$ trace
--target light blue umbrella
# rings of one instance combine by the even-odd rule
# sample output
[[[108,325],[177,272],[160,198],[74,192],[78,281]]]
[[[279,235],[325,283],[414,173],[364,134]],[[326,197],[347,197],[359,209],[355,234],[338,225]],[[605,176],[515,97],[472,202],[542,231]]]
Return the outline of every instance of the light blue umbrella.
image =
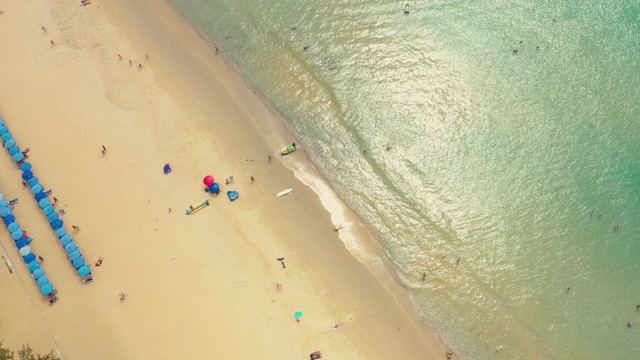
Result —
[[[9,224],[7,228],[8,228],[9,232],[13,233],[14,232],[20,229],[20,227],[19,223],[15,222],[14,222],[10,224]]]
[[[3,134],[2,135],[0,138],[1,138],[3,142],[5,142],[11,139],[12,138],[12,134],[8,131]]]
[[[70,243],[71,243],[72,239],[72,237],[68,234],[64,234],[60,239],[61,244],[64,246],[65,246]]]
[[[49,283],[48,283],[44,285],[40,288],[42,294],[47,296],[51,294],[52,293],[54,289],[53,286]]]
[[[81,257],[82,253],[78,250],[75,250],[69,253],[68,254],[70,260],[73,261],[80,257]]]
[[[14,139],[12,139],[8,140],[5,144],[6,149],[7,148],[10,148],[16,145],[16,143]]]
[[[78,270],[78,274],[83,277],[91,274],[91,270],[89,266],[83,265]]]
[[[39,287],[45,286],[44,285],[49,283],[49,279],[45,276],[43,276],[36,280]]]
[[[55,212],[48,214],[47,218],[50,223],[52,223],[59,219],[59,215]]]
[[[35,194],[39,193],[39,192],[43,191],[43,186],[40,184],[36,183],[31,187],[31,191]],[[32,180],[30,178],[30,180],[28,182]],[[32,179],[34,179],[33,177]]]
[[[19,251],[20,255],[24,257],[25,256],[31,253],[31,247],[28,245],[25,246],[19,249]]]
[[[2,209],[8,206],[8,202],[5,200],[0,200],[0,209]]]
[[[45,275],[45,271],[41,268],[37,268],[39,269],[34,270],[32,274],[35,280],[36,280]]]
[[[38,203],[39,207],[42,209],[51,204],[51,201],[47,198],[42,198]]]
[[[14,146],[9,148],[9,154],[13,156],[14,155],[21,152],[19,147],[14,145]],[[6,144],[5,142],[5,147],[7,147]]]
[[[56,230],[56,236],[60,238],[61,237],[66,234],[66,229],[63,227]]]
[[[23,172],[26,171],[31,170],[32,166],[31,163],[27,162],[24,162],[20,167],[20,168]]]
[[[72,242],[71,242],[64,246],[65,250],[67,253],[71,253],[75,251],[78,248],[76,243]]]
[[[4,218],[5,217],[11,214],[11,209],[9,207],[5,207],[5,208],[0,209],[0,216]]]
[[[33,187],[39,183],[39,179],[35,176],[27,180],[27,185],[33,189]]]
[[[11,233],[12,240],[18,240],[23,238],[24,234],[22,230],[17,230]]]
[[[3,124],[1,127],[0,125],[0,135],[3,135],[8,132],[8,128]]]
[[[55,212],[55,208],[52,206],[50,205],[42,209],[44,213],[44,214],[48,215],[54,212]]]
[[[72,261],[72,263],[75,269],[78,269],[84,265],[85,265],[84,259],[81,257],[78,258]]]
[[[39,262],[34,260],[34,261],[31,262],[27,264],[29,271],[33,273],[36,269],[40,268],[40,264]]]
[[[24,160],[25,157],[24,154],[20,153],[16,153],[18,154],[13,155],[13,159],[15,162],[19,162],[23,160]]]

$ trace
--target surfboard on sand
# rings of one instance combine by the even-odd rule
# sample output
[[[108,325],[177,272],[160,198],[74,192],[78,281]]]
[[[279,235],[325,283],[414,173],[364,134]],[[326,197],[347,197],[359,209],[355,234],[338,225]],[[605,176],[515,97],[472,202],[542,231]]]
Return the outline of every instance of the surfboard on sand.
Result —
[[[292,189],[286,189],[282,191],[277,194],[278,197],[281,197],[289,194],[294,190]]]

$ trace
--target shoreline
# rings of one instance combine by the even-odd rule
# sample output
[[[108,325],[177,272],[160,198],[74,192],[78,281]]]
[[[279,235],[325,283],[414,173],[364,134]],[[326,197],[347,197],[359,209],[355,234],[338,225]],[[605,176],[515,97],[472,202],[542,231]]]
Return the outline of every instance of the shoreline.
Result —
[[[16,101],[19,105],[7,105],[5,98],[0,98],[4,117],[11,128],[16,130],[18,138],[23,143],[27,142],[34,149],[57,149],[46,155],[32,155],[39,169],[44,167],[43,181],[52,182],[52,187],[63,194],[73,209],[90,206],[89,195],[104,208],[82,216],[74,215],[91,238],[91,242],[81,239],[83,248],[94,257],[108,252],[107,264],[112,261],[119,271],[98,269],[95,285],[70,287],[65,280],[54,280],[61,289],[61,302],[55,305],[59,320],[70,314],[72,307],[58,305],[64,302],[73,303],[63,293],[74,294],[81,298],[86,298],[88,292],[96,292],[100,294],[89,295],[89,302],[94,308],[103,302],[103,296],[114,291],[113,285],[122,281],[121,276],[136,268],[131,266],[132,254],[120,254],[129,251],[139,255],[135,263],[155,267],[159,264],[157,255],[173,255],[184,265],[195,262],[210,272],[224,274],[216,277],[216,282],[223,284],[230,289],[245,289],[252,294],[232,295],[230,299],[220,299],[215,297],[217,286],[201,284],[202,276],[195,276],[184,269],[170,271],[158,270],[171,283],[186,283],[181,286],[186,293],[195,291],[201,296],[196,299],[185,299],[182,293],[168,294],[147,284],[141,279],[128,279],[124,282],[129,284],[134,294],[133,299],[127,301],[126,305],[133,303],[131,311],[122,312],[109,305],[100,319],[98,327],[112,339],[100,347],[92,340],[88,340],[81,346],[71,346],[72,340],[78,340],[79,333],[72,330],[61,339],[61,351],[71,360],[88,348],[93,351],[97,349],[107,357],[116,355],[122,358],[136,358],[136,354],[147,355],[154,352],[162,358],[163,354],[149,348],[150,342],[146,336],[132,336],[129,330],[121,334],[114,332],[119,323],[142,318],[153,313],[143,309],[151,302],[156,310],[169,309],[175,310],[186,306],[184,301],[198,309],[191,312],[184,310],[176,311],[186,319],[190,319],[192,331],[212,335],[206,321],[197,321],[198,317],[204,316],[212,300],[220,309],[235,305],[240,313],[246,311],[251,314],[231,316],[218,311],[214,313],[223,319],[222,323],[230,325],[232,335],[226,334],[225,343],[233,344],[247,335],[235,332],[244,329],[244,325],[266,315],[271,324],[265,322],[264,326],[277,332],[283,331],[302,345],[321,334],[325,354],[330,357],[332,344],[345,350],[342,356],[354,358],[383,358],[387,351],[399,351],[400,346],[423,343],[422,349],[405,349],[406,355],[427,353],[437,356],[443,354],[444,346],[433,336],[421,331],[423,324],[417,320],[406,293],[403,299],[398,300],[398,295],[403,289],[391,279],[391,275],[386,273],[389,283],[385,284],[380,278],[386,269],[381,269],[379,274],[374,273],[368,263],[365,269],[353,264],[353,251],[345,240],[337,240],[329,229],[337,221],[329,221],[328,213],[332,218],[336,215],[317,201],[322,195],[303,187],[296,188],[296,195],[280,203],[284,212],[309,212],[296,224],[291,225],[287,219],[279,217],[275,214],[267,215],[255,209],[272,210],[274,189],[289,187],[303,180],[300,175],[305,174],[314,165],[294,164],[299,167],[296,181],[290,174],[297,171],[288,167],[288,161],[282,166],[278,160],[272,164],[252,164],[258,155],[271,153],[279,136],[286,136],[272,128],[266,135],[261,132],[273,126],[285,126],[275,122],[276,115],[254,89],[249,88],[241,75],[227,68],[228,64],[218,60],[212,64],[207,62],[215,58],[211,48],[205,49],[194,40],[194,35],[185,30],[185,26],[196,32],[192,25],[177,16],[165,17],[162,24],[148,25],[161,18],[157,13],[168,14],[170,2],[160,6],[147,6],[144,10],[153,9],[156,18],[141,10],[140,5],[122,2],[113,4],[92,4],[93,8],[83,7],[70,14],[69,5],[56,5],[51,10],[59,22],[72,28],[64,30],[66,40],[71,43],[74,35],[78,36],[83,27],[106,19],[107,24],[101,24],[99,30],[113,30],[105,32],[112,37],[101,38],[99,53],[95,54],[87,46],[93,40],[89,35],[86,43],[75,43],[74,52],[86,55],[74,70],[87,71],[98,68],[101,77],[115,75],[101,82],[105,84],[97,93],[92,91],[98,77],[91,79],[73,78],[68,69],[65,73],[71,82],[64,87],[75,86],[64,96],[46,101],[54,109],[58,100],[63,103],[50,117],[60,120],[54,125],[65,130],[72,138],[80,140],[75,144],[61,144],[48,138],[50,133],[42,129],[31,134],[29,130],[36,126],[52,129],[52,125],[43,124],[37,120],[44,114],[36,109],[28,109],[30,101]],[[226,223],[218,224],[216,228],[207,225],[203,216],[178,220],[179,227],[169,225],[169,218],[159,225],[153,219],[139,216],[141,206],[143,214],[151,211],[152,217],[166,216],[166,204],[162,210],[143,205],[148,197],[149,204],[162,203],[167,204],[179,213],[180,209],[176,207],[188,198],[194,201],[201,198],[199,180],[190,180],[191,175],[179,175],[183,170],[209,169],[219,180],[231,174],[240,174],[235,178],[242,196],[239,203],[222,203],[222,199],[215,199],[216,207],[206,210],[220,218],[224,218]],[[276,305],[276,310],[264,304],[257,305],[252,311],[241,310],[255,304],[247,302],[247,298],[266,300],[274,296],[265,294],[270,285],[260,284],[249,269],[266,271],[266,278],[274,278],[285,283],[285,288],[316,289],[321,294],[327,293],[338,299],[334,305],[319,304],[314,292],[306,293],[302,290],[296,290],[296,296],[281,300],[287,304]],[[344,321],[346,326],[342,330],[349,331],[349,339],[342,336],[328,336],[312,319],[326,319],[330,313],[342,314],[345,319],[351,314],[376,314],[379,318],[392,319],[407,326],[413,326],[417,331],[403,331],[403,335],[392,341],[387,337],[393,333],[382,321],[352,316],[352,322]],[[190,353],[195,355],[204,350],[191,349],[203,335],[194,336],[196,340],[175,339],[178,333],[162,325],[174,319],[179,324],[179,315],[165,315],[143,327],[152,338],[180,340],[170,352],[178,354]],[[117,44],[132,54],[137,53],[132,49],[141,43],[139,37],[143,40],[146,49],[136,56],[143,59],[145,53],[151,54],[150,60],[144,63],[144,69],[138,72],[140,80],[131,80],[133,87],[120,81],[132,77],[129,70],[138,71],[137,69],[120,69],[114,54],[109,54],[105,51],[114,49]],[[282,306],[296,308],[305,303],[311,310],[307,334],[288,327],[289,320],[272,320],[281,317]],[[254,344],[259,351],[271,351],[298,356],[300,351],[305,352],[310,346],[310,352],[316,350],[311,343],[303,349],[287,349],[267,336],[268,330],[253,329],[252,333],[257,337]],[[266,260],[276,254],[284,253],[289,267],[297,268],[310,264],[305,259],[320,259],[316,273],[310,269],[297,269],[293,274],[289,273],[283,277],[277,263],[274,270]],[[87,190],[73,189],[83,184],[67,174],[56,174],[54,166],[68,173],[75,167],[84,165],[94,173],[82,172],[75,176],[98,186],[106,193],[98,196]],[[105,241],[99,217],[108,215],[117,223],[126,224],[122,230],[114,231],[113,238],[118,240],[108,244],[93,243],[98,240]],[[256,349],[235,350],[218,341],[214,347],[205,349],[230,358],[242,358],[256,355]],[[321,265],[325,261],[337,261],[355,272],[347,274],[351,278],[329,286],[325,280],[333,278],[340,273],[333,265]],[[298,238],[310,229],[329,232],[323,235],[309,236],[317,240],[331,237],[329,247],[300,242]],[[90,150],[98,143],[107,143],[110,151],[102,165],[95,165],[100,161],[95,156],[84,158],[82,153]],[[163,48],[162,41],[166,39],[160,31],[171,32],[177,28],[175,39],[185,40],[178,46],[186,53],[178,54],[178,50],[168,51],[175,43]],[[171,158],[175,168],[169,179],[154,175],[160,163],[166,162],[167,158]],[[375,348],[380,353],[370,354],[371,340],[381,336],[393,344],[388,346],[389,350]],[[195,239],[191,249],[171,249],[172,239],[186,237]],[[21,191],[18,185],[4,183],[12,180],[14,171],[6,165],[7,160],[0,160],[8,175],[1,185],[15,192]],[[209,110],[204,109],[203,104],[211,100],[225,115],[237,121],[223,121]],[[233,238],[239,240],[235,245],[217,242],[214,248],[206,239],[210,238],[209,233],[216,234],[215,238]],[[360,304],[355,307],[352,302],[356,299],[362,300],[365,293],[392,299],[371,301],[367,304]],[[67,159],[76,158],[72,167],[64,163],[46,164],[48,159],[56,155]],[[146,35],[124,36],[121,32],[128,27],[148,30]],[[93,21],[86,20],[78,27],[64,21],[71,21],[77,12]],[[58,271],[68,273],[67,264],[52,264],[52,276],[58,276]],[[80,312],[73,324],[79,324],[92,318],[92,313]],[[226,251],[225,258],[217,255],[205,256],[201,261],[191,255],[195,253],[205,254],[213,250],[215,254]],[[194,67],[188,71],[177,73],[178,68],[170,66],[174,61]],[[91,123],[91,127],[83,126],[83,118],[95,112],[100,114]],[[357,278],[366,285],[355,286],[359,295],[354,297],[344,292],[351,290]],[[83,107],[75,113],[77,119],[63,119],[74,106]],[[245,183],[249,174],[257,175],[256,186]],[[66,325],[56,323],[51,332],[61,334]],[[29,223],[42,222],[35,214],[26,214]],[[150,238],[155,238],[154,243],[137,243],[135,238]],[[57,50],[67,44],[58,40],[55,49],[42,49],[41,51]],[[219,132],[211,128],[216,126],[223,134],[223,138],[207,136]],[[40,225],[37,235],[47,238],[47,231]],[[133,8],[128,18],[124,17],[114,22],[120,15]],[[149,95],[152,100],[136,97],[140,92]],[[146,290],[146,296],[134,293],[136,288]],[[387,309],[381,306],[395,303],[398,309]],[[107,14],[98,13],[98,5],[107,9]],[[139,149],[155,149],[147,153],[136,154]],[[146,251],[150,245],[159,252],[152,254]],[[55,255],[54,245],[43,249]],[[167,303],[155,304],[155,298],[165,299]],[[274,242],[265,247],[263,236]],[[126,22],[135,15],[138,22],[133,24]],[[170,190],[174,192],[166,200],[167,194],[158,192]],[[366,279],[373,274],[378,285]],[[258,230],[262,235],[256,238],[251,229]],[[208,94],[223,95],[209,100]],[[211,71],[202,79],[197,80],[197,76]],[[180,105],[195,109],[185,112]],[[184,180],[193,182],[187,187],[183,186]],[[156,236],[159,227],[166,233]],[[35,72],[41,76],[46,67]],[[209,116],[218,119],[215,124],[211,122]],[[219,148],[221,155],[210,151]],[[403,312],[405,320],[396,318]],[[18,69],[16,77],[25,74]],[[83,89],[91,96],[83,97]],[[44,305],[36,303],[34,307],[38,309]],[[131,187],[126,191],[121,191],[123,186]],[[9,116],[3,112],[9,106]],[[143,129],[152,130],[147,133],[139,132]],[[134,205],[126,203],[135,198]],[[144,229],[136,230],[135,223]],[[346,246],[349,251],[337,250]],[[49,26],[49,33],[57,31]],[[261,121],[253,113],[265,118]],[[11,16],[10,12],[5,12],[4,17]],[[31,28],[37,29],[37,25],[31,23]],[[31,86],[27,92],[36,92]],[[239,217],[238,211],[243,211],[243,217]],[[127,39],[126,45],[122,43],[122,38]],[[343,358],[336,353],[333,358]],[[167,104],[159,108],[154,107],[160,104]],[[166,114],[175,115],[180,121]],[[123,183],[123,179],[128,179],[130,183]],[[214,83],[206,82],[213,77]],[[33,5],[18,5],[25,8]],[[20,100],[18,95],[11,100]],[[112,35],[114,30],[120,37]],[[155,54],[166,54],[166,58]],[[171,184],[171,188],[167,187],[167,180]],[[190,130],[185,124],[193,125]],[[245,205],[251,200],[252,206]],[[98,139],[87,135],[97,135]],[[195,154],[192,149],[200,149]],[[237,263],[244,265],[238,269]],[[381,288],[371,290],[371,286]],[[210,163],[220,164],[211,167]],[[348,238],[347,233],[340,237]],[[152,328],[155,324],[161,329]],[[53,65],[56,59],[50,59]],[[65,66],[58,62],[56,66]],[[95,80],[87,85],[88,80]],[[237,104],[243,111],[238,111]],[[242,273],[241,279],[236,278]],[[39,309],[44,312],[49,309]],[[96,62],[96,58],[103,60]]]

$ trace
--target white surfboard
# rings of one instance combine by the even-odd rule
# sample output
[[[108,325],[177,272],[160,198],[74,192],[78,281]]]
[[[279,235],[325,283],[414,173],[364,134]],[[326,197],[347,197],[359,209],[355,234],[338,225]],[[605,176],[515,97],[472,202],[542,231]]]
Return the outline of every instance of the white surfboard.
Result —
[[[286,189],[282,191],[277,194],[278,197],[281,197],[289,194],[294,190],[292,189]]]

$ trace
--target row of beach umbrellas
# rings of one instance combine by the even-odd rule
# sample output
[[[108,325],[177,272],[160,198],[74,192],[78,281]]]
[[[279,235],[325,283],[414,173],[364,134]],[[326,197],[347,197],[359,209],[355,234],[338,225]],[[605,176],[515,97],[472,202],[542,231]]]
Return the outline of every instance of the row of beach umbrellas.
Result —
[[[31,238],[26,236],[20,228],[20,224],[16,220],[8,203],[5,199],[4,194],[0,193],[0,214],[19,252],[43,295],[49,295],[53,293],[54,288],[45,274],[37,257],[32,251],[30,244]]]
[[[54,204],[52,204],[47,195],[51,192],[47,192],[32,171],[32,164],[24,161],[25,157],[16,143],[4,122],[0,118],[0,138],[4,143],[4,147],[7,148],[14,161],[19,165],[22,172],[22,178],[30,188],[33,194],[35,200],[49,222],[49,223],[69,257],[71,263],[81,277],[85,278],[91,274],[91,268],[86,264],[81,252],[76,244],[68,233],[64,225],[64,221],[59,218],[59,214],[55,210]],[[2,211],[4,210],[0,209],[0,216],[3,216]]]

